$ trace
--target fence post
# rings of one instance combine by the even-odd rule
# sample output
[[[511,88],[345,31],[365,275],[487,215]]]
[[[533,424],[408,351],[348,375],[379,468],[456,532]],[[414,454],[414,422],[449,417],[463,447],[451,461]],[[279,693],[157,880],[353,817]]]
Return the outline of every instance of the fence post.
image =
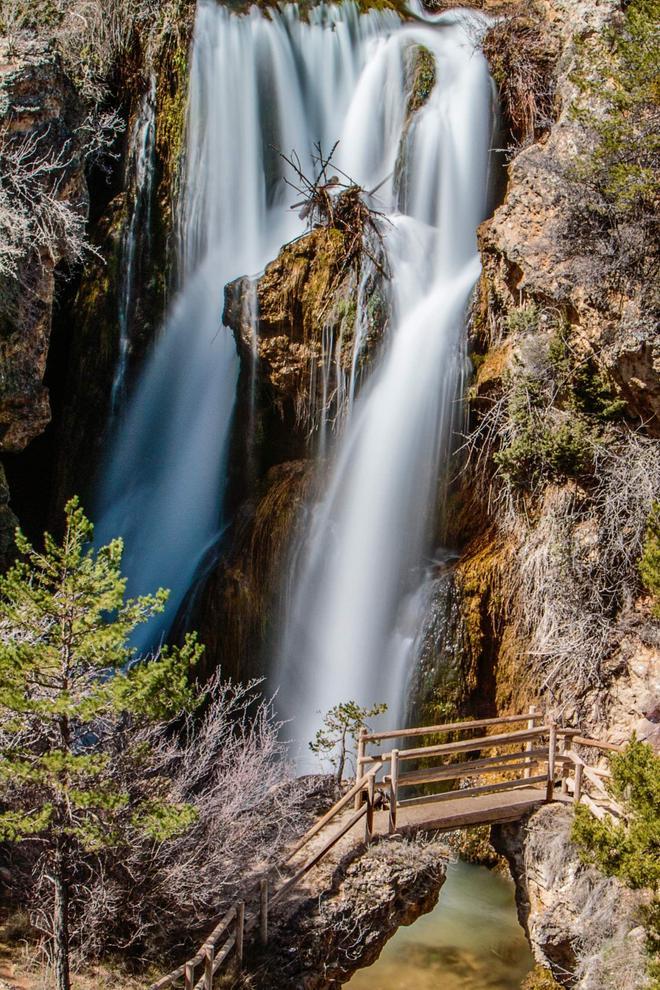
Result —
[[[236,955],[239,969],[242,968],[243,956],[244,932],[244,918],[245,906],[244,901],[240,900],[236,902],[235,943]]]
[[[366,751],[366,743],[365,738],[368,730],[363,726],[359,732],[357,747],[356,772],[356,785],[363,774],[363,761]],[[355,810],[359,810],[363,799],[363,792],[359,791],[355,796],[354,805]]]
[[[213,990],[214,964],[214,960],[215,954],[213,945],[208,945],[205,950],[206,955],[205,964],[204,990]]]
[[[528,708],[532,715],[527,722],[527,729],[531,731],[535,726],[537,707],[532,705]],[[523,776],[526,779],[531,776],[531,762],[527,758]],[[525,751],[531,751],[533,747],[533,740],[528,740],[525,745]]]
[[[368,778],[367,791],[367,809],[365,823],[365,842],[370,843],[372,838],[373,832],[374,802],[375,798],[375,774],[371,773]]]
[[[548,753],[548,776],[546,794],[546,801],[550,802],[553,798],[555,767],[556,737],[557,729],[555,721],[550,723]]]
[[[573,799],[576,804],[580,802],[582,789],[583,764],[580,762],[575,765],[575,774],[574,797]]]
[[[568,792],[569,761],[564,760],[562,766],[562,776],[561,793],[565,796]],[[567,753],[572,749],[572,736],[564,736],[564,752]]]
[[[397,808],[398,792],[399,750],[394,748],[391,752],[390,783],[389,832],[391,834],[396,831]]]
[[[194,990],[194,965],[190,963],[186,963],[184,971],[184,984],[185,990]]]
[[[268,940],[268,879],[263,877],[260,883],[260,938],[262,945],[266,945]]]

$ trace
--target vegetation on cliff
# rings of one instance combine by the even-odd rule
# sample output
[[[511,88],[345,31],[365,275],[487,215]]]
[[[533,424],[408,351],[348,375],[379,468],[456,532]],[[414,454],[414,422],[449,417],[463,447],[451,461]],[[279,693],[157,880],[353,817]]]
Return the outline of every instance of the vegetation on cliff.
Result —
[[[576,806],[571,838],[578,848],[583,862],[594,865],[607,876],[616,877],[632,889],[649,889],[654,897],[641,913],[647,929],[647,950],[650,956],[649,972],[652,979],[660,979],[660,900],[657,895],[660,884],[660,758],[649,745],[633,738],[621,754],[613,754],[610,759],[611,778],[608,782],[608,790],[624,812],[623,822],[614,821],[609,815],[599,819],[583,804]]]
[[[68,990],[70,952],[77,960],[95,958],[114,951],[148,958],[153,951],[168,954],[193,941],[249,872],[267,865],[289,835],[294,814],[299,813],[301,790],[291,784],[271,706],[258,699],[256,681],[242,685],[222,684],[217,673],[202,690],[190,680],[202,652],[194,636],[188,636],[181,648],[164,648],[147,657],[137,657],[129,638],[135,627],[163,608],[166,592],[127,600],[121,572],[122,541],[116,540],[97,550],[91,546],[92,528],[75,500],[67,506],[65,535],[60,546],[46,534],[43,552],[36,550],[19,534],[16,541],[22,557],[0,581],[0,834],[14,908],[29,910],[34,936],[41,936],[54,962],[58,990]],[[271,814],[260,813],[265,801]]]
[[[498,18],[488,30],[484,38],[483,49],[488,61],[493,78],[498,87],[502,110],[513,148],[517,150],[537,140],[549,130],[555,118],[556,63],[560,52],[557,40],[547,28],[538,3],[532,2],[525,11]]]
[[[643,551],[639,563],[639,571],[643,584],[653,597],[654,601],[654,613],[660,619],[660,502],[655,501],[653,505],[648,521]]]
[[[571,226],[574,235],[584,246],[596,249],[599,267],[598,277],[608,276],[620,285],[643,284],[649,306],[657,305],[652,282],[657,273],[660,250],[657,228],[657,216],[660,203],[660,115],[657,68],[660,55],[660,2],[656,0],[632,0],[593,46],[582,40],[582,53],[572,79],[583,95],[574,111],[581,124],[593,135],[593,147],[579,157],[573,175],[573,204],[577,223]]]

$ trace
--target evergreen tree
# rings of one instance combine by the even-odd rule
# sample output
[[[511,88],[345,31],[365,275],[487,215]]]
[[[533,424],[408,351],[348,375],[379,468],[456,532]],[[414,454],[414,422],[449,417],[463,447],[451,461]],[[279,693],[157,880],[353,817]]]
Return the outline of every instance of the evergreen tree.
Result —
[[[61,546],[46,533],[43,552],[35,549],[19,531],[17,537],[19,559],[0,582],[0,841],[32,844],[35,868],[51,880],[52,899],[47,909],[58,990],[70,990],[69,923],[72,890],[89,858],[119,851],[144,833],[161,842],[186,830],[195,818],[191,806],[165,801],[165,781],[150,770],[150,749],[135,732],[126,731],[130,724],[150,725],[192,708],[197,701],[188,677],[202,650],[192,635],[181,648],[163,649],[149,658],[138,658],[128,639],[135,627],[163,609],[167,594],[162,588],[152,595],[127,600],[125,578],[121,577],[122,541],[117,539],[96,551],[91,544],[93,529],[75,498],[66,505],[66,528]]]
[[[387,709],[387,704],[379,703],[369,707],[361,707],[354,701],[348,701],[335,706],[326,713],[323,719],[322,728],[318,730],[313,741],[309,743],[310,750],[323,759],[327,759],[335,769],[336,782],[340,786],[348,756],[354,751],[350,747],[350,740],[355,744],[361,729],[366,727],[366,720],[384,713]]]

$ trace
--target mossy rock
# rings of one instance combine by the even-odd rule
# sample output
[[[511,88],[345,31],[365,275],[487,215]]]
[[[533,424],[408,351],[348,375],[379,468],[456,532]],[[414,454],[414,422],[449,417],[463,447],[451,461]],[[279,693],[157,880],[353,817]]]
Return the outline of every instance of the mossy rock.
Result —
[[[410,117],[421,109],[428,101],[436,83],[436,64],[434,55],[429,49],[422,45],[416,45],[411,53],[407,73],[410,83],[409,95],[407,107],[407,116]]]

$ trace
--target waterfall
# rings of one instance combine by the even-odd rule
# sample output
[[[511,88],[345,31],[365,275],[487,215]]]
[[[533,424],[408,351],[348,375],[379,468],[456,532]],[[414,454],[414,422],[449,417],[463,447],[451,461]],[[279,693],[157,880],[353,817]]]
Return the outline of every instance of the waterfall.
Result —
[[[403,172],[380,196],[388,196],[391,227],[386,239],[391,275],[392,329],[379,364],[358,397],[336,451],[324,499],[314,508],[304,541],[303,561],[285,625],[277,675],[283,712],[294,719],[290,732],[302,744],[313,737],[322,711],[351,698],[365,705],[386,701],[395,725],[405,705],[405,685],[410,661],[410,612],[433,548],[433,529],[443,469],[447,464],[465,357],[463,343],[466,308],[480,269],[475,230],[487,214],[492,92],[486,62],[474,42],[480,22],[468,14],[435,17],[433,26],[403,26],[372,53],[358,82],[346,116],[345,146],[350,163],[343,167],[364,182],[375,178],[374,168],[402,156]],[[401,83],[403,58],[410,43],[424,46],[435,58],[436,81],[429,99],[408,129],[405,124],[406,93]]]
[[[111,396],[111,414],[113,418],[117,416],[126,398],[126,376],[128,365],[134,309],[138,287],[137,254],[142,238],[146,240],[145,253],[149,252],[149,238],[151,226],[151,207],[154,173],[155,113],[156,80],[152,75],[148,90],[143,94],[130,137],[126,160],[125,179],[129,192],[129,210],[122,240],[118,308],[119,340],[119,355],[113,380]]]
[[[204,557],[221,532],[225,466],[238,369],[235,346],[221,320],[224,285],[238,276],[262,270],[283,244],[304,231],[303,221],[287,208],[292,197],[284,182],[286,167],[277,151],[296,152],[307,169],[317,141],[326,151],[339,141],[335,164],[365,188],[378,188],[377,206],[389,214],[386,245],[390,269],[391,326],[371,378],[358,389],[354,370],[345,386],[348,409],[341,438],[330,452],[332,466],[325,498],[314,509],[274,674],[284,708],[298,716],[293,733],[304,743],[315,727],[314,711],[352,697],[363,703],[386,699],[393,710],[403,687],[405,660],[398,624],[430,553],[438,479],[449,448],[452,414],[463,364],[462,331],[466,306],[479,269],[475,231],[485,214],[492,99],[487,67],[475,40],[482,22],[476,15],[458,12],[431,17],[417,7],[417,22],[405,22],[392,10],[359,13],[354,3],[310,8],[303,20],[294,5],[235,16],[211,0],[199,0],[193,37],[185,141],[177,216],[177,289],[171,308],[117,429],[99,484],[97,539],[123,535],[129,594],[144,593],[164,584],[172,593],[163,619],[147,628],[137,646],[151,646],[171,623]],[[407,90],[411,49],[422,44],[435,59],[436,81],[426,105],[409,119]],[[322,447],[333,447],[322,430]]]
[[[401,20],[392,10],[359,15],[355,5],[314,8],[303,22],[293,6],[263,14],[255,7],[245,16],[233,15],[212,0],[199,0],[192,45],[184,161],[177,215],[178,288],[164,324],[117,429],[98,483],[96,539],[101,543],[121,534],[125,544],[124,568],[130,594],[144,594],[162,585],[172,590],[165,614],[142,629],[134,645],[145,648],[157,642],[173,620],[203,558],[221,532],[226,450],[238,373],[238,361],[231,333],[221,323],[225,283],[247,272],[258,272],[276,255],[281,245],[304,231],[304,223],[287,208],[292,198],[283,180],[285,167],[278,153],[296,151],[307,168],[317,140],[327,149],[343,134],[356,85],[373,52],[386,46],[389,33],[398,29]],[[385,126],[370,174],[382,176],[393,163],[395,147]],[[395,92],[380,100],[379,114],[386,118],[397,101]]]

